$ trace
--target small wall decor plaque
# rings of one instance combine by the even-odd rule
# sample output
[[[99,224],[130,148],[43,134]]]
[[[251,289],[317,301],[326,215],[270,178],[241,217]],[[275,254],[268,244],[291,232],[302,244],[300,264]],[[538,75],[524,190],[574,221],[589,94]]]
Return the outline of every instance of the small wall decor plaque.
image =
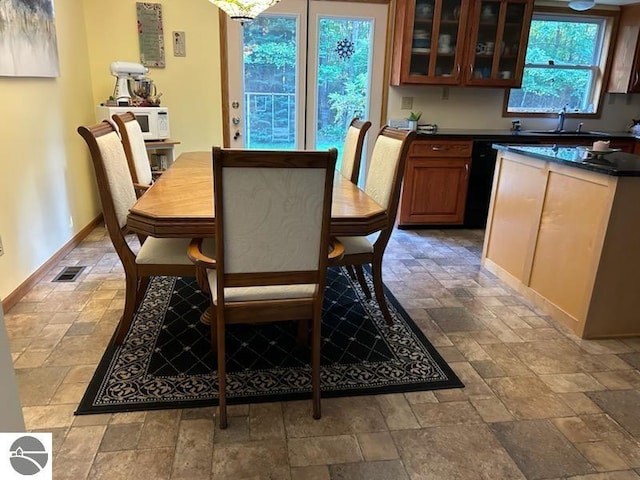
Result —
[[[138,2],[136,3],[137,15],[137,23],[140,53],[140,60],[143,65],[149,67],[165,67],[165,50],[163,33],[162,14],[162,8],[161,4]]]

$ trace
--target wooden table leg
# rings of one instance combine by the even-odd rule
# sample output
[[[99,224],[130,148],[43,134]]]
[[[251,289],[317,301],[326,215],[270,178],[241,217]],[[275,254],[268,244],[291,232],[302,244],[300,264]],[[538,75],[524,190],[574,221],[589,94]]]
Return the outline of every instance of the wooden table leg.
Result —
[[[196,269],[196,280],[199,286],[204,293],[210,294],[210,290],[208,281],[207,276],[207,269],[203,267],[197,266]],[[206,309],[202,314],[200,318],[201,323],[208,325],[212,325],[212,321],[214,317],[213,305],[209,304],[209,305]]]

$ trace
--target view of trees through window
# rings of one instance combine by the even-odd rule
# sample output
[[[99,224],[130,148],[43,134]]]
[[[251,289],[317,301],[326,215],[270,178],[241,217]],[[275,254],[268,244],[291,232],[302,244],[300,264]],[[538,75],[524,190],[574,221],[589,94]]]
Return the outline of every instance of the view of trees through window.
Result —
[[[296,63],[297,55],[297,19],[293,16],[276,16],[260,15],[252,22],[245,24],[243,28],[243,38],[245,114],[247,135],[246,144],[247,148],[295,148],[296,142],[295,136],[297,73]]]
[[[594,84],[599,74],[600,55],[604,28],[604,20],[595,18],[564,17],[536,14],[532,20],[523,76],[522,88],[509,90],[508,112],[556,113],[566,106],[569,112],[591,113],[595,112],[597,101],[594,97]]]
[[[297,48],[305,48],[297,45],[297,21],[294,16],[276,15],[261,15],[252,22],[244,25],[244,68],[245,114],[247,135],[245,140],[247,148],[296,148],[296,120],[299,115],[304,115],[304,106],[296,105],[298,84],[297,73],[305,65],[297,65]],[[373,31],[372,21],[330,17],[320,17],[317,44],[318,68],[316,84],[308,87],[309,95],[317,93],[316,131],[316,149],[322,149],[341,146],[350,121],[355,116],[366,117],[367,113],[370,67],[370,50],[369,45]]]
[[[372,22],[365,21],[330,18],[321,18],[319,26],[319,37],[318,41],[319,57],[317,94],[318,102],[316,148],[323,149],[341,145],[351,120],[355,117],[368,118],[367,110],[370,75],[370,51],[369,46],[372,33]]]

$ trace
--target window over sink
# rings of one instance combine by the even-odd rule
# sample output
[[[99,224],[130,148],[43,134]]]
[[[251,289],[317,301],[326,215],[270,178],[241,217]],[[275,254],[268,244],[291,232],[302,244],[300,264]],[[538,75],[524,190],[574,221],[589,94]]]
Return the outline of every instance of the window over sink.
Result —
[[[614,27],[615,12],[607,11],[579,13],[560,13],[556,10],[540,10],[534,12],[530,29],[521,88],[507,90],[505,105],[505,116],[543,116],[556,115],[565,107],[568,114],[580,116],[598,116],[603,93],[604,80]]]

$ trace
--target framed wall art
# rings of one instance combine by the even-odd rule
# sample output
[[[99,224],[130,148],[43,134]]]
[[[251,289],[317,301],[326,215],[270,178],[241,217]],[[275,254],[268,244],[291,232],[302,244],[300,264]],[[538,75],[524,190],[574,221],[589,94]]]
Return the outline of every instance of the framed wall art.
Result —
[[[37,77],[57,77],[59,73],[59,68],[53,0],[0,0],[0,76]]]
[[[163,33],[162,12],[161,4],[136,2],[137,16],[137,25],[139,41],[140,56],[140,60],[143,65],[149,67],[165,67],[165,50]]]

